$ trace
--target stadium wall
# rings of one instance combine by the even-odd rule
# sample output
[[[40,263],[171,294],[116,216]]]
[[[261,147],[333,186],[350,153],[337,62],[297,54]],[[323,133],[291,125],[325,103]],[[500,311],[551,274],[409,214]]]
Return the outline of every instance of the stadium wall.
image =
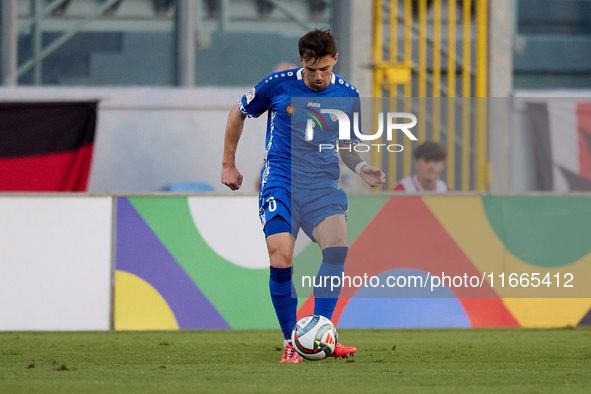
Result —
[[[210,184],[218,192],[224,186],[219,183],[225,126],[230,109],[251,87],[237,88],[197,88],[193,89],[167,88],[55,88],[48,87],[36,88],[21,87],[14,88],[0,88],[0,101],[25,101],[29,102],[99,100],[96,135],[88,191],[93,194],[162,191],[175,182],[198,182]],[[243,186],[239,193],[253,193],[257,184],[265,151],[265,135],[267,116],[246,121],[236,160],[244,176]]]
[[[190,181],[207,183],[219,192],[225,191],[219,180],[225,126],[229,110],[249,88],[200,88],[190,89],[168,88],[102,88],[22,87],[14,88],[0,87],[0,101],[99,101],[97,127],[92,165],[88,188],[89,193],[160,192],[173,183]],[[579,158],[585,143],[572,143],[584,125],[577,123],[576,107],[589,101],[590,91],[516,91],[512,100],[506,102],[512,117],[509,142],[500,149],[509,151],[508,174],[511,192],[524,192],[541,190],[533,136],[535,131],[526,108],[531,103],[546,103],[551,112],[548,124],[552,140],[552,147],[558,154],[547,155],[557,159],[555,164],[566,168],[577,175],[591,172],[589,165],[560,161],[561,157]],[[237,163],[244,176],[243,186],[239,193],[246,194],[255,192],[264,155],[266,116],[246,121],[237,156]],[[575,190],[565,180],[563,174],[555,174],[552,190],[560,192]],[[354,184],[346,186],[349,192],[357,192],[364,189]],[[569,143],[557,145],[556,140]],[[343,178],[343,184],[347,184],[348,178]]]

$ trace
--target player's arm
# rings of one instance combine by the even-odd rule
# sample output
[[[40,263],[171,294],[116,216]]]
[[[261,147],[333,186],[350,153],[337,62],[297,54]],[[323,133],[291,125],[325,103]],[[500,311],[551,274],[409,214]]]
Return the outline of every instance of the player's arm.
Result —
[[[229,115],[225,133],[224,148],[222,164],[221,182],[233,190],[237,190],[241,187],[243,176],[236,167],[235,162],[235,156],[239,140],[242,133],[244,122],[246,116],[240,112],[237,103],[231,110]]]
[[[236,167],[235,162],[235,156],[238,142],[242,133],[245,118],[258,117],[269,109],[274,95],[274,91],[276,83],[271,81],[271,76],[267,79],[261,82],[247,93],[240,100],[232,109],[229,115],[225,133],[224,151],[223,155],[222,166],[221,182],[233,190],[238,190],[241,186],[243,177]]]
[[[340,142],[339,141],[340,148],[339,153],[345,165],[355,173],[357,169],[361,178],[371,187],[380,187],[385,181],[385,174],[379,169],[364,162],[360,154],[353,149],[349,150],[350,145]],[[357,168],[362,162],[361,168]]]

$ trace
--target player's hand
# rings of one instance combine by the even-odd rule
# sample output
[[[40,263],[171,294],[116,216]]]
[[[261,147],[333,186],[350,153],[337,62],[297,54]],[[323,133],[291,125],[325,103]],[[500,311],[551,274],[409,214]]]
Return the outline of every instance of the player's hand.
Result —
[[[378,187],[385,183],[386,180],[385,175],[380,169],[365,163],[361,169],[360,174],[361,178],[371,187]]]
[[[243,176],[235,166],[229,166],[227,167],[223,167],[221,177],[221,182],[225,185],[229,187],[233,191],[237,190],[241,187]]]

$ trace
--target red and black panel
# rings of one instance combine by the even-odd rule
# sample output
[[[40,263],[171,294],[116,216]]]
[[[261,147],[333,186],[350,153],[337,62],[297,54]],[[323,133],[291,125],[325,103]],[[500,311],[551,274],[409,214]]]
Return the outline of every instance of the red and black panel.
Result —
[[[0,103],[0,191],[62,191],[86,191],[92,156],[97,114],[97,102],[33,103],[23,102],[21,103]]]

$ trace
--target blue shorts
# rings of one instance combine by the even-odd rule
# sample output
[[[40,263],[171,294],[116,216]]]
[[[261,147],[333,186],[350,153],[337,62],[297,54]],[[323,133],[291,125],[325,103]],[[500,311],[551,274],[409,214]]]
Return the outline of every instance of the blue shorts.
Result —
[[[331,187],[316,189],[304,189],[289,185],[268,183],[259,193],[259,214],[265,233],[266,237],[283,231],[277,226],[271,226],[268,230],[266,224],[272,219],[278,216],[284,219],[291,226],[291,234],[296,238],[300,227],[313,242],[312,232],[316,225],[329,216],[341,214],[347,215],[348,201],[346,194],[342,189]]]

